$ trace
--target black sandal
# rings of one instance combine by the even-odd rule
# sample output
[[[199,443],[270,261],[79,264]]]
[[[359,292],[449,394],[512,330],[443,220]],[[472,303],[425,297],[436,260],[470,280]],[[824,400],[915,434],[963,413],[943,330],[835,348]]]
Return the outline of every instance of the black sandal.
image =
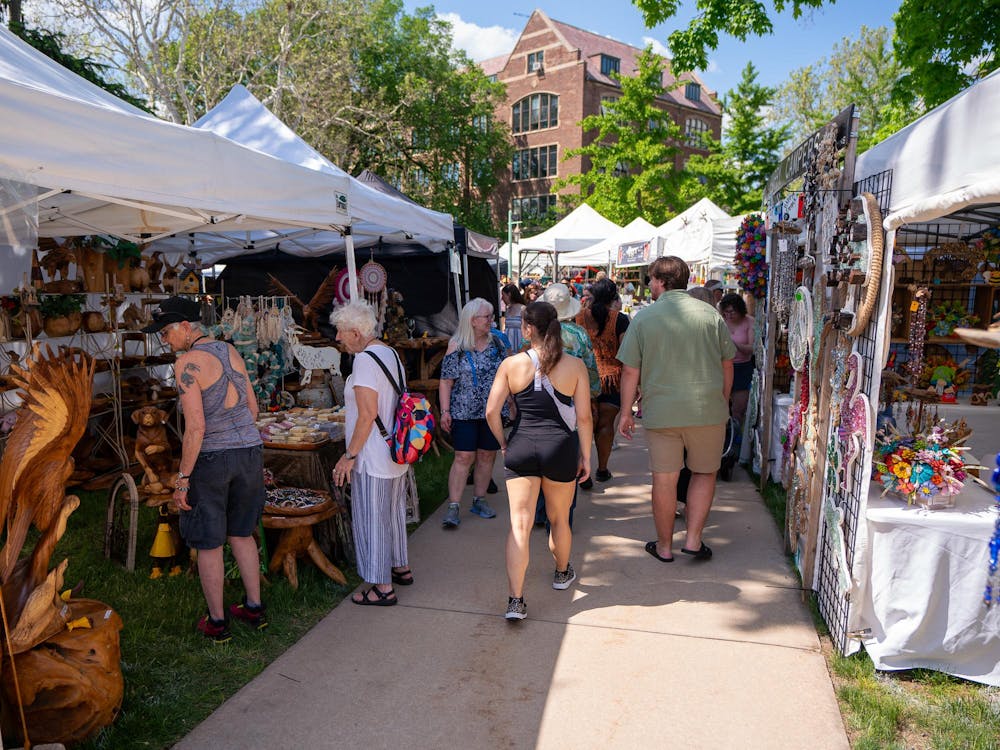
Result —
[[[363,606],[392,606],[397,604],[398,600],[395,595],[394,590],[387,592],[380,591],[376,586],[373,586],[362,592],[362,598],[359,600],[352,596],[351,601],[355,604]],[[373,593],[377,596],[372,600],[369,595]]]
[[[391,573],[392,582],[395,584],[405,586],[411,585],[415,582],[411,570],[408,568],[404,570],[392,570]]]
[[[682,553],[693,556],[697,560],[707,560],[711,558],[713,554],[712,550],[702,542],[698,550],[691,550],[684,548],[680,549]]]

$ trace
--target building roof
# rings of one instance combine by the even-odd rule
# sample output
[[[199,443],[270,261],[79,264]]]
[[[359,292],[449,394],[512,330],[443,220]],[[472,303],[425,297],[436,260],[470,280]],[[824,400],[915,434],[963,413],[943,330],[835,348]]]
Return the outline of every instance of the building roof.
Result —
[[[580,50],[581,58],[585,60],[587,76],[593,80],[615,86],[619,84],[601,72],[601,55],[606,55],[620,59],[620,70],[623,75],[630,75],[638,69],[638,57],[642,50],[611,38],[551,19],[540,10],[534,11],[558,31],[572,48]],[[717,115],[721,115],[721,109],[714,95],[694,72],[682,74],[680,81],[698,83],[701,87],[703,95],[698,102],[686,99],[683,86],[670,87],[677,80],[669,70],[669,59],[665,59],[664,84],[666,98],[681,106],[700,110]]]
[[[487,59],[476,63],[486,76],[490,76],[497,75],[504,70],[510,57],[509,53]]]

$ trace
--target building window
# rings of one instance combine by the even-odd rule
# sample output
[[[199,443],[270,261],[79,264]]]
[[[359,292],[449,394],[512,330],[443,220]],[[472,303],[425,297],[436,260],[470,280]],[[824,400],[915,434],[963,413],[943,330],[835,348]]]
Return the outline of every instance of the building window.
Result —
[[[491,83],[495,83],[499,80],[497,74],[493,74],[488,76],[488,81]]]
[[[529,73],[543,70],[544,66],[544,51],[538,51],[527,54],[527,71]]]
[[[512,108],[512,133],[520,133],[558,126],[558,96],[550,94],[533,94],[515,103]]]
[[[687,146],[694,148],[706,148],[702,136],[710,130],[708,123],[698,118],[687,118],[685,125],[685,142]]]
[[[610,76],[611,73],[620,73],[620,60],[621,59],[602,54],[601,57],[601,73],[606,76]]]
[[[442,182],[455,186],[460,185],[461,171],[460,163],[450,163],[444,165],[442,168]]]
[[[610,105],[615,102],[618,101],[619,97],[607,95],[601,95],[600,112],[601,116],[611,114],[611,109]]]
[[[557,196],[553,194],[545,194],[547,195],[533,196],[513,199],[511,205],[513,221],[529,222],[533,219],[539,219],[543,217],[551,210],[555,209]]]
[[[558,149],[557,144],[543,147],[518,150],[513,157],[512,166],[512,180],[521,180],[553,177],[557,175],[557,155]]]
[[[685,98],[691,101],[700,101],[701,97],[701,89],[700,84],[688,82],[685,87]]]
[[[477,115],[473,117],[472,122],[473,129],[486,134],[490,129],[489,125],[490,119],[488,115]]]

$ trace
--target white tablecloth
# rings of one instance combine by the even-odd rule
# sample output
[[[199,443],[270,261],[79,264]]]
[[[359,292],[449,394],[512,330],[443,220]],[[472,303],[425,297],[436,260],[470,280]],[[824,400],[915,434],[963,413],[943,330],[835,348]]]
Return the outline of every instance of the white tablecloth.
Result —
[[[981,603],[987,572],[988,543],[996,521],[992,494],[970,483],[958,498],[955,509],[929,511],[886,496],[879,498],[883,486],[873,481],[855,561],[857,625],[872,630],[863,643],[878,670],[895,670],[919,667],[933,669],[978,682],[1000,687],[1000,604],[988,609]]]

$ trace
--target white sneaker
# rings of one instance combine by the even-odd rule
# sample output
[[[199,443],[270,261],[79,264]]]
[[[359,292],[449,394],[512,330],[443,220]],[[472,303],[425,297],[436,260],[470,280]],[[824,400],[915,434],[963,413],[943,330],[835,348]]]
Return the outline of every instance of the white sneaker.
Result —
[[[526,618],[526,606],[523,597],[519,598],[509,597],[505,617],[508,620],[522,620]]]
[[[571,564],[568,564],[566,571],[555,571],[552,585],[555,590],[566,590],[576,579],[576,574]]]

